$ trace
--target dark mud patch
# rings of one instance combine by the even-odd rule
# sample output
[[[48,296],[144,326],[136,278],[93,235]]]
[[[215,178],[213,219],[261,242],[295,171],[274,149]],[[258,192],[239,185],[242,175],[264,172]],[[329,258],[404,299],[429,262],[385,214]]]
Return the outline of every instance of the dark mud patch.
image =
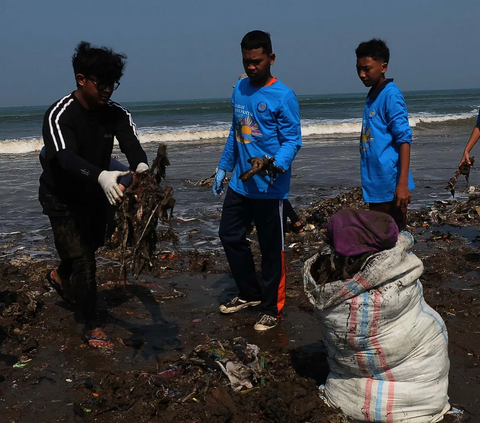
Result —
[[[160,279],[151,276],[123,285],[123,281],[99,278],[100,309],[108,321],[106,329],[116,345],[112,352],[87,348],[80,338],[80,329],[73,319],[71,309],[48,288],[42,278],[44,268],[39,264],[37,270],[30,267],[3,281],[9,294],[22,288],[30,291],[43,305],[23,323],[19,316],[8,321],[3,316],[0,321],[5,336],[0,338],[2,343],[0,395],[8,421],[90,421],[107,422],[120,420],[221,422],[236,421],[304,421],[341,422],[341,415],[325,407],[318,397],[317,382],[325,379],[326,356],[323,352],[323,376],[318,380],[318,371],[311,368],[319,356],[305,350],[305,345],[319,343],[320,333],[311,330],[317,320],[306,306],[300,283],[292,282],[289,292],[291,310],[287,311],[278,329],[262,336],[253,330],[253,325],[260,316],[260,310],[222,317],[218,312],[220,301],[234,294],[234,284],[228,274],[198,274],[190,277],[190,266],[181,266],[187,272]],[[201,345],[209,345],[217,338],[225,347],[238,336],[258,345],[265,360],[265,373],[254,384],[254,390],[241,393],[232,390],[226,377],[210,357],[208,364],[189,361]],[[171,369],[182,369],[179,373],[159,383],[155,376]],[[198,254],[184,256],[185,263]],[[24,366],[11,367],[23,360]],[[107,267],[98,273],[108,275]]]

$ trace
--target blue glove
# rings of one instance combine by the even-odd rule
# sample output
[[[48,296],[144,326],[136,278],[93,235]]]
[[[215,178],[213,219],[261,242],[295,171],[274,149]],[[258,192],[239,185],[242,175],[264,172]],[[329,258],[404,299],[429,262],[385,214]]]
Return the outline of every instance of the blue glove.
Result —
[[[222,169],[218,169],[214,177],[213,185],[212,190],[215,196],[219,195],[223,195],[224,191],[223,187],[223,183],[226,176],[226,171]]]

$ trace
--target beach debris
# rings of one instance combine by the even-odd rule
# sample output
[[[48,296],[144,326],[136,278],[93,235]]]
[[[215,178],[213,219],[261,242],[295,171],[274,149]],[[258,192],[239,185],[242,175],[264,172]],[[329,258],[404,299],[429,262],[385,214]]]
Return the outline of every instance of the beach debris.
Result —
[[[227,362],[225,366],[218,360],[217,364],[226,375],[227,376],[234,391],[239,391],[243,389],[249,389],[254,388],[250,379],[251,379],[253,375],[253,370],[249,367],[240,363],[236,363],[231,361]]]
[[[155,177],[158,185],[160,185],[162,179],[165,179],[166,173],[166,167],[170,165],[170,162],[168,158],[166,144],[160,143],[157,150],[157,154],[155,158],[152,163],[151,172]]]
[[[262,355],[263,367],[260,363],[259,357],[260,349],[257,345],[248,343],[243,338],[235,344],[237,358],[240,354],[240,359],[232,359],[232,354],[225,350],[220,355],[214,348],[211,352],[212,357],[214,357],[216,363],[228,378],[231,386],[234,391],[240,391],[246,389],[251,389],[254,387],[253,383],[260,379],[263,370],[265,366],[263,357]],[[223,348],[223,344],[219,345]]]
[[[458,178],[462,175],[466,176],[465,177],[467,186],[466,187],[468,190],[469,186],[469,176],[471,168],[475,162],[475,158],[472,156],[470,159],[470,164],[465,161],[462,164],[455,173],[453,177],[449,181],[445,189],[450,189],[450,194],[451,192],[452,197],[455,197],[456,186]]]
[[[243,182],[247,181],[257,174],[260,176],[270,176],[272,183],[278,173],[285,173],[285,170],[274,165],[275,159],[274,157],[264,156],[263,158],[257,157],[250,158],[246,161],[251,164],[252,168],[247,171],[242,173],[239,177]]]
[[[166,370],[154,376],[157,379],[170,379],[183,374],[183,370],[179,368],[173,368]]]
[[[320,199],[303,211],[301,209],[298,213],[301,221],[304,221],[315,226],[306,225],[306,231],[312,230],[316,227],[322,228],[326,228],[329,218],[334,214],[344,208],[365,209],[369,206],[363,201],[363,193],[361,188],[352,188],[354,189],[344,191],[342,189],[335,197]]]
[[[434,241],[443,240],[451,240],[452,236],[450,232],[446,232],[446,233],[439,235],[434,236],[430,239]]]
[[[28,364],[28,362],[24,363],[18,362],[14,364],[13,367],[14,368],[23,368],[27,366]]]
[[[9,317],[21,323],[28,323],[33,319],[39,309],[42,305],[41,301],[36,299],[33,293],[24,291],[14,292],[10,290],[3,291],[0,291],[0,316],[5,318]]]
[[[197,181],[187,180],[187,182],[194,186],[207,187],[212,187],[214,182],[215,172],[213,175],[207,178]],[[224,184],[227,186],[231,178],[227,177],[224,180]]]
[[[159,219],[163,222],[168,223],[172,217],[175,200],[173,196],[174,190],[170,187],[161,187],[160,182],[165,178],[166,168],[170,163],[167,156],[166,145],[161,143],[158,148],[156,157],[153,162],[150,170],[137,174],[131,186],[125,191],[124,196],[115,214],[116,229],[109,242],[109,246],[114,248],[119,246],[121,250],[121,267],[120,271],[126,283],[127,275],[127,248],[132,248],[128,258],[130,262],[130,272],[136,279],[145,267],[151,268],[158,239],[156,230]],[[170,238],[174,241],[174,231],[167,231],[168,235],[161,239]]]

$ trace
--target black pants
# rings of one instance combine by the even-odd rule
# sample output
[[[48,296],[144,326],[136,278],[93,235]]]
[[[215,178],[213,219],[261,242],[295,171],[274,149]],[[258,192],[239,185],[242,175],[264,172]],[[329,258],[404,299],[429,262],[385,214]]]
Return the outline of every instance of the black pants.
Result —
[[[106,210],[102,208],[94,211],[82,212],[72,212],[67,216],[49,216],[54,236],[55,245],[61,261],[57,271],[61,279],[69,279],[72,287],[72,292],[80,319],[84,320],[87,327],[93,327],[97,325],[96,318],[97,289],[96,278],[96,266],[95,253],[98,248],[104,244],[106,229]]]
[[[288,199],[285,199],[283,204],[284,206],[284,213],[286,217],[290,219],[291,223],[294,224],[300,221],[300,220],[297,214],[293,208],[293,207]]]
[[[222,243],[235,281],[239,289],[240,298],[247,300],[261,300],[265,313],[275,317],[280,317],[285,301],[284,229],[285,225],[285,219],[283,211],[283,200],[265,199],[251,199],[237,193],[231,189],[228,189],[225,198],[220,225],[219,235]],[[262,270],[262,279],[261,283],[257,280],[253,258],[250,247],[246,237],[252,221],[255,221],[262,258],[261,264]]]

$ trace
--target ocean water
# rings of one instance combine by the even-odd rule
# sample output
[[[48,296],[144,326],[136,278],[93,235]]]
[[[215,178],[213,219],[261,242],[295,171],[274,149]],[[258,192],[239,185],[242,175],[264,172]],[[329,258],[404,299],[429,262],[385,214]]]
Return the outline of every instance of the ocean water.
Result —
[[[167,172],[167,184],[174,188],[177,203],[173,225],[180,235],[180,248],[220,249],[217,233],[222,199],[213,197],[210,189],[192,186],[191,182],[206,178],[212,175],[220,157],[231,122],[231,107],[229,99],[167,102],[140,102],[123,104],[132,112],[142,144],[150,160],[155,157],[158,141],[167,143],[171,164]],[[42,214],[37,198],[38,181],[41,171],[37,155],[42,145],[41,129],[46,106],[0,108],[0,193],[2,204],[0,211],[0,257],[18,256],[52,260],[55,256],[48,218]],[[339,189],[360,186],[358,144],[365,94],[299,96],[302,124],[303,146],[294,162],[291,195],[293,206],[303,207],[320,198],[336,194]],[[456,169],[466,142],[475,123],[480,103],[480,90],[404,92],[414,136],[411,163],[411,170],[417,186],[412,195],[412,208],[431,204],[438,199],[447,199],[451,196],[444,186]],[[473,168],[469,185],[477,185],[480,180]],[[465,188],[463,181],[458,184],[459,189]]]

